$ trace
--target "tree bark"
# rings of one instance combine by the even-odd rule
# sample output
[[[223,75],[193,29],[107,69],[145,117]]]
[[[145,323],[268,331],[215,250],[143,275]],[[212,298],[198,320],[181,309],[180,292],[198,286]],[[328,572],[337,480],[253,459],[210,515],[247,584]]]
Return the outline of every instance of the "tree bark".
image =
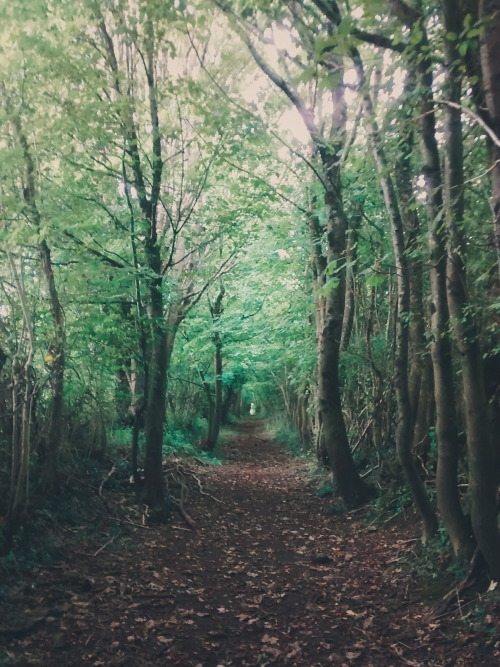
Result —
[[[406,103],[403,108],[403,117],[400,123],[400,140],[398,144],[399,153],[396,162],[395,174],[398,193],[399,207],[403,223],[406,240],[406,255],[408,263],[410,298],[409,345],[410,353],[409,394],[413,426],[415,430],[418,411],[427,360],[425,333],[426,319],[424,315],[423,282],[423,271],[420,236],[422,231],[413,186],[414,175],[411,163],[411,158],[414,146],[414,132],[409,110]],[[405,86],[406,96],[415,92],[415,76],[409,76]],[[416,439],[414,434],[413,440],[415,445]]]
[[[7,543],[11,540],[22,522],[22,513],[27,509],[29,502],[29,472],[32,437],[32,428],[33,418],[32,411],[34,402],[33,397],[34,388],[32,367],[35,344],[31,313],[29,313],[25,290],[22,278],[18,272],[12,255],[7,253],[22,310],[27,343],[26,359],[23,364],[16,356],[13,361],[12,368],[12,403],[13,411],[11,472],[9,504],[6,521],[6,529]]]
[[[447,105],[445,111],[445,186],[446,218],[448,233],[447,294],[453,328],[461,362],[466,431],[469,456],[469,478],[472,527],[480,549],[493,577],[500,580],[500,534],[497,521],[496,496],[499,476],[495,466],[495,458],[489,430],[488,409],[483,372],[483,362],[478,333],[468,296],[466,269],[466,253],[463,235],[464,213],[464,191],[463,146],[461,111],[454,106]],[[447,62],[446,77],[447,98],[458,105],[461,99],[462,77],[456,64],[459,55],[454,42],[445,38]],[[454,32],[458,35],[462,28],[461,18],[453,2],[446,0],[443,4],[445,29],[447,33]]]
[[[213,451],[217,443],[220,431],[222,416],[222,396],[223,392],[222,377],[223,364],[222,357],[223,342],[220,330],[220,319],[223,313],[223,307],[222,303],[225,292],[224,286],[221,283],[218,295],[213,306],[210,307],[212,317],[213,327],[212,341],[214,346],[214,394],[211,418],[209,421],[209,427],[205,445],[206,451]]]
[[[353,329],[355,314],[355,290],[356,280],[355,267],[357,256],[357,232],[359,221],[359,216],[353,216],[351,219],[351,225],[347,233],[347,244],[346,255],[347,259],[346,274],[346,282],[345,305],[341,339],[341,350],[345,351],[348,349]]]
[[[433,83],[432,64],[429,57],[429,46],[424,20],[420,13],[400,0],[388,0],[392,10],[411,31],[418,30],[419,38],[416,45],[411,64],[420,92],[419,110],[420,148],[422,169],[426,193],[426,201],[429,230],[431,305],[431,328],[432,334],[431,351],[434,374],[434,389],[436,408],[436,434],[438,445],[438,460],[436,476],[436,489],[439,511],[452,543],[455,553],[462,553],[467,546],[469,536],[466,520],[462,510],[457,483],[458,461],[458,441],[453,384],[452,354],[449,325],[446,278],[447,252],[446,247],[447,236],[444,221],[443,185],[439,152],[436,136],[436,121],[432,89]]]
[[[45,456],[41,479],[41,486],[51,495],[56,488],[58,455],[61,447],[62,437],[64,397],[65,347],[65,317],[60,301],[54,274],[50,248],[46,240],[42,239],[38,244],[42,270],[48,294],[54,330],[54,337],[45,356],[46,363],[49,368],[51,392],[51,400],[49,424],[45,450]],[[23,196],[29,211],[32,222],[39,231],[42,222],[42,218],[36,199],[35,167],[29,143],[23,129],[20,116],[14,116],[12,120],[23,154],[25,166],[25,184],[23,190]]]
[[[347,504],[354,505],[365,501],[371,496],[371,491],[358,474],[351,453],[342,407],[339,374],[339,359],[345,300],[345,270],[338,270],[338,283],[331,287],[325,296],[325,315],[320,337],[318,363],[318,400],[321,417],[322,434],[330,462],[337,491]],[[327,266],[340,267],[345,260],[347,221],[342,207],[340,176],[337,156],[331,154],[329,150],[321,150],[325,178],[325,206],[327,213]]]
[[[438,526],[436,515],[419,474],[412,452],[412,414],[408,378],[410,297],[410,279],[405,247],[404,229],[395,188],[390,173],[390,166],[388,162],[374,115],[374,110],[369,92],[366,88],[361,60],[358,56],[355,61],[363,91],[364,102],[372,146],[390,222],[391,236],[396,271],[397,293],[396,336],[394,367],[394,383],[396,392],[397,412],[396,447],[399,459],[416,507],[422,519],[423,525],[423,542],[428,541],[436,531]]]
[[[164,485],[162,463],[163,432],[166,412],[166,398],[167,384],[166,377],[168,365],[168,353],[163,306],[160,250],[158,244],[155,242],[148,245],[146,255],[149,268],[156,277],[152,278],[149,288],[149,309],[151,341],[151,354],[149,362],[149,368],[147,394],[147,404],[145,416],[144,486],[143,491],[143,500],[150,508],[161,508],[164,504]]]
[[[500,138],[500,0],[479,0],[479,16],[483,27],[480,40],[480,51],[483,86],[489,119],[489,123],[496,136]],[[492,194],[491,203],[493,215],[494,242],[497,255],[498,269],[500,275],[500,147],[491,141],[490,146],[491,176],[492,182]]]

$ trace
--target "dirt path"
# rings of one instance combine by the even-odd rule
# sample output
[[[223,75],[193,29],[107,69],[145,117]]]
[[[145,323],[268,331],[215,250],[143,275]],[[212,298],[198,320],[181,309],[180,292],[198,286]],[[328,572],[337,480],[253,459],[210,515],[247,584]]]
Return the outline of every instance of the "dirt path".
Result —
[[[414,583],[397,566],[397,558],[415,535],[395,528],[369,530],[356,513],[330,517],[320,516],[322,502],[308,485],[303,464],[291,461],[262,433],[260,421],[241,425],[238,436],[226,447],[227,464],[211,468],[203,481],[208,494],[189,501],[189,512],[196,520],[198,529],[191,531],[178,519],[173,526],[150,529],[130,528],[128,539],[118,539],[95,555],[86,547],[67,553],[67,562],[57,568],[40,570],[19,596],[31,609],[35,625],[22,635],[4,637],[6,664],[75,666],[80,665],[183,665],[197,667],[276,665],[316,666],[331,665],[395,666],[404,665],[494,665],[499,646],[493,636],[477,636],[464,625],[448,626],[423,622],[426,608],[409,600]]]

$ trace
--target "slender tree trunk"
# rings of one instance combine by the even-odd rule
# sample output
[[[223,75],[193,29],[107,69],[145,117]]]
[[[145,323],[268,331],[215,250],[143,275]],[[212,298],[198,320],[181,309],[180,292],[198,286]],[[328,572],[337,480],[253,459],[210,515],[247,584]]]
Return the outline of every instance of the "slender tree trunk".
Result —
[[[13,402],[12,455],[10,492],[9,505],[6,522],[6,534],[8,544],[22,522],[22,513],[27,509],[29,502],[29,471],[32,436],[32,422],[33,394],[34,390],[32,365],[35,346],[35,342],[31,316],[29,312],[25,289],[22,279],[18,272],[12,255],[8,252],[8,258],[21,305],[27,342],[26,358],[24,364],[15,359],[13,365]]]
[[[319,352],[321,335],[325,319],[325,298],[320,291],[324,285],[325,281],[327,261],[323,251],[323,238],[324,232],[317,213],[318,202],[316,196],[311,195],[309,199],[308,214],[308,230],[311,247],[311,265],[313,281],[314,301],[314,320],[316,339],[316,345]],[[325,441],[322,425],[322,417],[318,400],[316,400],[316,452],[317,460],[326,467],[331,467]]]
[[[45,238],[39,242],[39,249],[42,271],[48,293],[54,331],[54,337],[46,355],[45,359],[50,371],[51,400],[49,424],[43,471],[41,477],[41,485],[49,493],[53,493],[55,489],[57,480],[57,462],[62,440],[62,435],[64,400],[65,344],[65,319],[56,285],[50,249]],[[42,219],[36,200],[35,166],[31,152],[31,148],[23,129],[20,116],[14,116],[12,121],[22,150],[25,164],[25,185],[23,189],[24,200],[29,210],[32,221],[38,230],[40,230]]]
[[[423,360],[423,366],[414,421],[413,438],[413,449],[417,456],[426,460],[429,452],[430,436],[430,427],[434,422],[434,407],[433,375],[432,362],[427,355]]]
[[[168,353],[163,307],[161,267],[160,250],[157,243],[150,243],[147,248],[148,267],[155,277],[151,279],[149,290],[149,309],[151,333],[151,355],[149,363],[149,385],[146,390],[147,394],[147,404],[145,418],[144,486],[143,491],[143,500],[150,508],[157,509],[163,507],[165,502],[162,457],[163,433],[166,411],[166,404]]]
[[[415,74],[420,91],[420,145],[422,168],[424,178],[429,226],[431,305],[431,325],[432,337],[431,350],[434,374],[434,388],[436,408],[436,435],[438,443],[438,460],[436,476],[436,490],[439,510],[455,552],[459,554],[466,550],[469,537],[467,523],[461,505],[457,483],[458,459],[458,437],[456,419],[451,345],[449,327],[449,315],[446,288],[446,277],[447,257],[446,244],[447,238],[444,217],[443,187],[439,152],[436,137],[436,123],[432,87],[433,83],[432,66],[428,58],[428,43],[425,26],[420,15],[416,13],[409,21],[410,30],[417,29],[422,36],[417,48]],[[398,4],[391,0],[391,5]]]
[[[396,446],[399,459],[417,509],[423,521],[423,541],[426,542],[436,532],[438,525],[436,516],[417,468],[412,451],[412,416],[408,378],[409,338],[410,292],[410,280],[405,248],[404,229],[395,188],[390,173],[389,165],[374,116],[374,111],[369,92],[364,90],[364,101],[372,145],[390,223],[392,244],[395,262],[397,290],[396,337],[394,367],[394,380],[397,404]],[[358,59],[357,63],[362,87],[365,85],[361,61]]]
[[[48,445],[46,449],[44,467],[41,479],[42,485],[47,492],[51,494],[55,491],[57,485],[58,471],[58,458],[63,438],[64,400],[65,346],[65,319],[55,282],[50,250],[46,242],[42,240],[40,247],[43,271],[48,290],[54,328],[54,338],[49,350],[50,356],[50,380],[52,399],[50,410],[50,418],[48,436]]]
[[[141,366],[146,366],[146,360],[142,359],[139,365],[135,359],[132,359],[132,366],[130,382],[131,396],[129,412],[132,418],[132,433],[131,456],[132,476],[134,483],[136,496],[139,497],[142,491],[142,479],[138,472],[139,466],[139,441],[141,432],[144,426],[144,419],[146,404],[144,393],[147,385],[145,372]]]
[[[495,467],[495,459],[488,421],[488,409],[483,372],[483,362],[478,332],[468,299],[465,254],[465,245],[463,237],[464,203],[463,145],[461,111],[455,107],[447,106],[445,112],[446,121],[445,182],[446,217],[449,236],[447,274],[448,300],[454,332],[461,362],[466,431],[469,455],[469,477],[472,526],[479,546],[493,577],[500,580],[500,534],[497,521],[496,497],[499,475]],[[461,99],[461,73],[455,65],[459,55],[453,41],[446,40],[447,70],[447,94],[450,101],[458,104]],[[462,20],[453,3],[447,0],[443,3],[446,33],[462,30]]]
[[[342,407],[339,373],[339,358],[345,299],[345,271],[339,270],[338,275],[338,283],[329,290],[325,297],[325,317],[320,338],[318,368],[318,399],[321,416],[322,432],[338,493],[349,504],[355,504],[366,501],[371,494],[371,490],[360,477],[356,469],[350,449]],[[324,161],[328,183],[325,192],[325,204],[327,212],[327,235],[328,249],[327,260],[329,265],[340,267],[340,263],[345,260],[347,222],[343,211],[340,191],[340,175],[333,156],[324,156]]]
[[[131,364],[132,368],[130,385],[131,395],[129,410],[133,420],[131,453],[132,475],[134,482],[136,496],[139,498],[142,492],[143,481],[138,471],[139,465],[139,439],[144,426],[147,398],[145,394],[146,390],[149,385],[149,375],[148,340],[145,328],[146,315],[141,292],[141,285],[139,279],[140,270],[137,250],[135,213],[130,194],[126,163],[122,160],[122,169],[124,188],[130,215],[130,241],[134,270],[135,306],[135,325],[139,350],[138,359],[132,359]]]
[[[214,388],[214,403],[212,425],[206,445],[207,450],[213,451],[217,443],[220,431],[222,412],[222,341],[219,333],[214,333],[214,371],[215,375]]]
[[[403,223],[406,240],[406,254],[408,266],[410,297],[409,348],[411,355],[409,377],[409,395],[412,417],[413,427],[415,431],[421,393],[427,390],[422,386],[426,363],[426,351],[424,306],[423,291],[423,269],[421,256],[421,245],[420,236],[422,232],[413,187],[413,179],[414,175],[411,163],[411,157],[414,145],[414,137],[413,124],[405,105],[403,118],[400,125],[400,140],[398,146],[399,153],[396,164],[395,173],[398,195],[399,207]],[[409,76],[405,87],[407,96],[415,92],[415,81],[414,76]],[[415,445],[416,439],[414,433],[413,441]]]
[[[363,310],[367,312],[365,337],[367,354],[369,360],[372,380],[372,401],[373,441],[377,451],[381,450],[383,444],[385,431],[384,424],[384,402],[383,381],[382,374],[376,363],[373,355],[372,338],[375,316],[376,287],[371,287],[367,308]]]
[[[228,422],[229,414],[234,404],[237,394],[233,386],[228,386],[227,391],[222,407],[221,424],[227,424]]]
[[[213,327],[212,341],[214,346],[214,387],[213,410],[212,417],[205,445],[206,451],[213,451],[217,443],[220,431],[222,416],[223,400],[222,402],[223,394],[222,375],[223,365],[222,356],[223,342],[220,330],[220,319],[223,313],[223,307],[222,303],[225,292],[224,286],[221,283],[218,295],[213,306],[210,308],[212,317]]]
[[[169,322],[164,320],[163,287],[163,275],[157,217],[163,171],[162,144],[159,120],[154,58],[156,46],[155,26],[150,16],[146,16],[145,29],[148,37],[143,61],[147,82],[152,148],[150,159],[151,175],[146,179],[139,147],[139,141],[130,89],[126,94],[122,89],[122,81],[113,41],[102,16],[96,7],[103,44],[106,51],[108,65],[113,75],[114,88],[121,102],[120,111],[126,145],[138,201],[146,229],[144,244],[146,264],[151,274],[148,286],[148,310],[151,343],[145,391],[146,397],[145,424],[144,483],[142,493],[143,501],[154,511],[158,519],[162,520],[167,506],[165,502],[162,463],[163,432],[166,413],[167,375],[171,352]],[[132,248],[135,265],[137,261],[134,242]],[[127,71],[129,81],[133,80],[133,72]],[[133,210],[131,218],[133,223]]]
[[[483,85],[490,125],[496,136],[500,138],[500,0],[479,0],[479,16],[482,24],[481,45],[480,50]],[[498,269],[500,275],[500,147],[494,143],[490,143],[490,149],[492,188],[491,204],[493,213],[494,239],[497,255]]]
[[[357,230],[359,222],[359,216],[354,216],[351,220],[352,227],[348,231],[347,249],[346,254],[347,258],[346,275],[346,283],[345,306],[341,338],[341,350],[347,350],[349,345],[353,329],[355,314],[355,267],[357,256]]]
[[[334,53],[324,52],[321,62],[327,72],[332,74],[336,82],[330,91],[331,107],[330,129],[327,133],[317,124],[313,108],[305,103],[291,81],[287,81],[265,61],[247,33],[234,21],[234,27],[245,43],[256,63],[266,75],[286,96],[300,114],[309,133],[314,153],[319,156],[321,163],[321,183],[323,187],[326,218],[327,271],[336,279],[336,284],[326,291],[324,300],[325,308],[319,343],[318,378],[318,396],[320,419],[326,448],[339,494],[348,503],[362,502],[371,495],[371,490],[358,475],[351,453],[342,408],[339,374],[339,355],[345,304],[345,275],[347,222],[343,206],[340,172],[341,154],[346,142],[346,105],[343,78],[343,59]],[[328,22],[328,35],[334,34],[341,20],[339,9],[335,1],[319,7]],[[303,24],[297,20],[297,31],[305,36],[304,47],[310,50],[311,35],[304,35]],[[295,2],[296,16],[300,16],[300,6]],[[317,60],[317,54],[308,54]]]

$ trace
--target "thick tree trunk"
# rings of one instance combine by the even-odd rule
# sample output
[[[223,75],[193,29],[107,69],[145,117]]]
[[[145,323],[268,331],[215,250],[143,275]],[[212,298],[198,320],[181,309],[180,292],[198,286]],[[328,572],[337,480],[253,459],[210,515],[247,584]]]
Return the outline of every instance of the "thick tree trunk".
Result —
[[[221,424],[227,424],[230,412],[234,404],[237,394],[233,386],[229,386],[227,389],[226,395],[223,401],[222,408],[221,420]]]

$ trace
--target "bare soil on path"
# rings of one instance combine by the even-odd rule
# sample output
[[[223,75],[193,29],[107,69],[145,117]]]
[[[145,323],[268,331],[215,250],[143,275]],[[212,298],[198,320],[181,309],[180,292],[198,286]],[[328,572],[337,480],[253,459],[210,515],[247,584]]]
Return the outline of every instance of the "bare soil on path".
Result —
[[[392,666],[495,665],[500,663],[500,640],[494,633],[497,619],[487,618],[483,630],[447,617],[431,622],[426,619],[429,608],[414,595],[419,583],[398,562],[418,536],[418,526],[369,526],[361,511],[328,516],[324,510],[328,502],[319,498],[309,483],[304,462],[291,459],[266,435],[259,419],[240,425],[236,436],[226,446],[224,465],[200,467],[203,494],[192,495],[185,507],[197,525],[193,531],[177,515],[172,525],[140,528],[124,523],[116,540],[99,544],[74,535],[64,547],[62,561],[56,565],[37,568],[9,592],[0,619],[0,664],[59,666],[97,665],[218,667],[267,665],[308,667],[332,665]],[[25,611],[24,621],[16,628],[13,620],[20,609]]]

